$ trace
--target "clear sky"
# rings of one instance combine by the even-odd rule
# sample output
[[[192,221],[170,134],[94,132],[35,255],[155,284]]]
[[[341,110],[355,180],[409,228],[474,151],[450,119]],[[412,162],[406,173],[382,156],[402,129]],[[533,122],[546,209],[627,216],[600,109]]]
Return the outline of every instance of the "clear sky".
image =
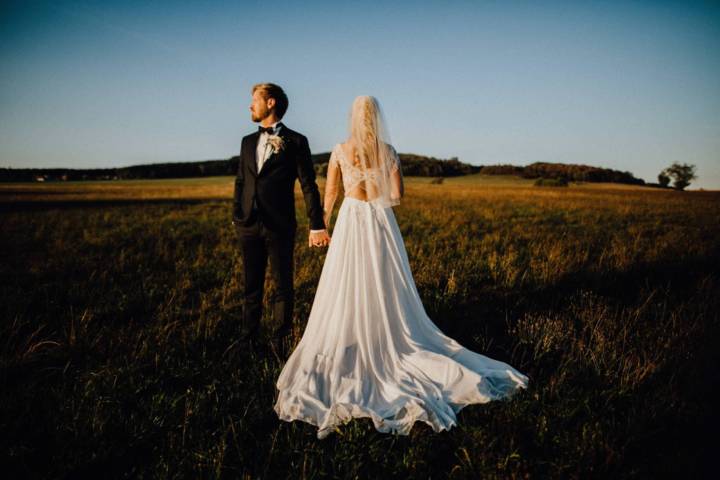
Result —
[[[349,108],[356,95],[376,95],[384,109],[393,142],[399,151],[459,160],[478,165],[506,163],[523,166],[538,161],[588,164],[627,171],[655,183],[658,172],[675,161],[696,164],[699,177],[690,188],[720,188],[720,6],[719,2],[452,1],[433,2],[299,1],[73,1],[3,0],[0,4],[0,167],[55,167],[92,168],[163,162],[228,158],[238,153],[242,136],[256,129],[248,112],[252,84],[267,80],[282,85],[291,99],[284,123],[309,137],[312,152],[329,151],[334,144],[345,140]]]

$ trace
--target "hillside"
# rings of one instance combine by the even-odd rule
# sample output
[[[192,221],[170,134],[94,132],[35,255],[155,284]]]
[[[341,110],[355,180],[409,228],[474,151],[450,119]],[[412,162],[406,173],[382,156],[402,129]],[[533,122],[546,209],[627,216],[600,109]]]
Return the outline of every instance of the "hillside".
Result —
[[[402,168],[404,176],[436,177],[454,177],[480,173],[487,175],[513,175],[525,178],[561,178],[569,181],[606,182],[641,185],[645,184],[644,180],[635,178],[631,172],[615,170],[579,164],[570,164],[538,162],[526,166],[504,165],[492,165],[480,166],[463,163],[456,158],[442,159],[409,153],[400,153]],[[6,168],[0,169],[0,182],[23,182],[105,180],[183,178],[235,175],[239,156],[234,156],[225,160],[210,160],[190,162],[155,163],[114,168],[88,169],[54,168],[34,168],[22,169]],[[330,151],[313,155],[313,164],[318,175],[325,177]]]

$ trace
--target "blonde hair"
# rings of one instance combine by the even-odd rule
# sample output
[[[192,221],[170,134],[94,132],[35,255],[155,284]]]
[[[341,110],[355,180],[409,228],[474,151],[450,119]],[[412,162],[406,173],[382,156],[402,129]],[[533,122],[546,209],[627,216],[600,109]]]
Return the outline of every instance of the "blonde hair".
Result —
[[[358,96],[354,101],[351,108],[350,129],[350,136],[351,142],[355,149],[356,155],[359,157],[361,164],[364,168],[377,168],[380,163],[379,152],[382,142],[379,134],[377,121],[380,110],[379,104],[376,98],[372,96]]]
[[[256,90],[260,90],[265,99],[271,98],[275,99],[275,113],[277,118],[281,119],[287,111],[289,104],[288,97],[280,86],[272,83],[258,83],[253,86],[252,93],[254,94]]]

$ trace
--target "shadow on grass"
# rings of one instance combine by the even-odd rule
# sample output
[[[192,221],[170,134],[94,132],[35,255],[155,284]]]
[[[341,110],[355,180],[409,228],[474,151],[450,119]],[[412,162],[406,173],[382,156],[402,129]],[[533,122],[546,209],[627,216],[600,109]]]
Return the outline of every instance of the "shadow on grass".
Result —
[[[71,200],[59,201],[55,200],[11,201],[3,201],[0,196],[0,212],[28,211],[37,210],[76,208],[84,208],[140,205],[142,204],[153,205],[193,205],[210,202],[227,201],[226,199],[215,198],[211,197],[203,198],[195,198],[189,199],[185,198],[171,199],[164,198],[156,199],[107,199],[85,200]]]
[[[482,297],[469,297],[435,310],[428,309],[428,314],[442,331],[470,349],[479,347],[478,338],[492,338],[491,346],[482,353],[492,356],[496,355],[501,359],[507,359],[515,340],[508,335],[508,325],[529,313],[550,313],[565,310],[571,297],[581,291],[590,291],[619,305],[634,305],[641,289],[661,288],[671,290],[674,297],[679,299],[688,298],[694,291],[697,281],[703,277],[720,271],[720,253],[710,257],[695,257],[672,263],[656,263],[638,264],[625,271],[578,271],[566,274],[555,283],[512,290],[494,289],[482,285],[470,286],[469,290],[486,290]]]

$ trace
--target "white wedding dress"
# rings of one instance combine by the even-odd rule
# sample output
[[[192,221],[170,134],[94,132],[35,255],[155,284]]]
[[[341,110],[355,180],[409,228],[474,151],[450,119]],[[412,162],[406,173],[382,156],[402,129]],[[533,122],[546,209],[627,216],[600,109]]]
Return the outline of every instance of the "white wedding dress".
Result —
[[[483,403],[510,396],[519,389],[527,387],[528,377],[507,364],[468,350],[441,332],[426,314],[414,281],[401,234],[392,208],[346,196],[339,210],[304,335],[282,369],[276,384],[279,392],[274,408],[280,419],[287,421],[302,420],[318,427],[317,437],[323,439],[339,425],[358,417],[370,417],[378,431],[408,435],[415,421],[425,422],[437,432],[449,429],[456,424],[456,413],[468,404]],[[352,183],[366,174],[346,159],[340,145],[335,145],[330,161],[339,161],[345,193],[352,191]]]

